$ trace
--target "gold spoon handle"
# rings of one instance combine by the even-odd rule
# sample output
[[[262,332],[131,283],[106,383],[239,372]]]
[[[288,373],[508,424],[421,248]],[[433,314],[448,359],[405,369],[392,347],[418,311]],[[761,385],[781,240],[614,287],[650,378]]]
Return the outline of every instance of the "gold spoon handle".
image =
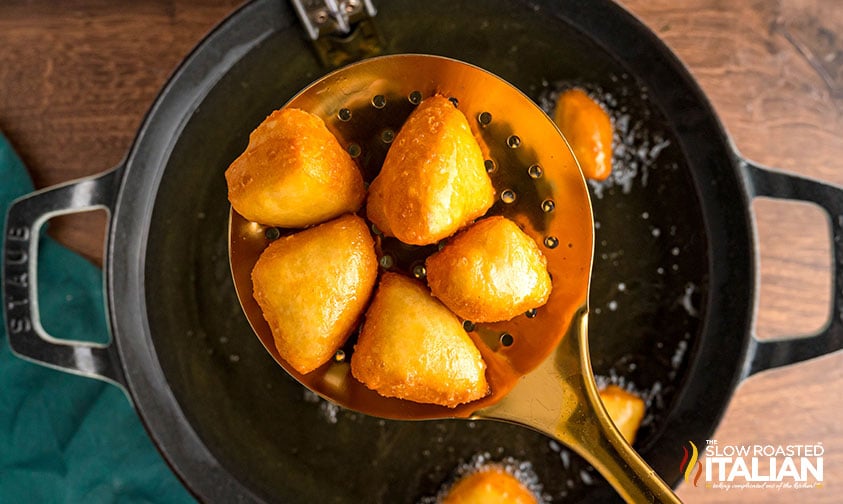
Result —
[[[600,399],[591,369],[588,347],[587,307],[577,311],[565,336],[553,356],[526,376],[498,403],[475,413],[477,417],[503,420],[528,426],[552,436],[578,453],[596,468],[600,473],[627,502],[634,503],[654,502],[663,503],[682,503],[672,490],[624,439],[611,420]]]
[[[608,436],[597,436],[575,442],[568,440],[563,440],[569,446],[589,461],[623,498],[630,503],[642,503],[646,502],[665,503],[682,503],[670,487],[659,476],[623,439],[614,439]]]
[[[566,381],[571,390],[578,394],[578,406],[574,414],[567,417],[558,427],[556,436],[592,464],[627,502],[634,503],[650,502],[667,503],[682,503],[671,489],[661,478],[626,441],[616,427],[602,404],[591,368],[588,347],[587,312],[581,311],[571,324],[576,332],[575,337],[569,339],[569,343],[579,347],[572,355],[579,355],[579,373],[569,376]]]

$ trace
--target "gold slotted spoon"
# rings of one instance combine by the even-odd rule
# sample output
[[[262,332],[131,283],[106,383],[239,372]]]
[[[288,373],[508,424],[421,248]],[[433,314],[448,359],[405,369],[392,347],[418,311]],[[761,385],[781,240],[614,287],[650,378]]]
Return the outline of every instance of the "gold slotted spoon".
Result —
[[[409,114],[422,99],[437,94],[450,98],[467,117],[487,159],[486,166],[499,197],[489,214],[503,215],[517,222],[538,244],[547,258],[554,288],[546,305],[506,322],[490,324],[464,323],[487,363],[487,379],[493,392],[485,398],[453,409],[380,396],[351,377],[349,361],[353,340],[334,360],[305,376],[295,371],[279,356],[269,327],[252,295],[251,271],[262,250],[283,231],[250,222],[232,210],[229,231],[229,248],[233,280],[244,312],[266,349],[287,372],[317,394],[349,409],[380,417],[399,419],[468,418],[501,420],[531,427],[567,445],[588,460],[628,502],[680,502],[670,488],[623,439],[601,403],[591,369],[587,341],[588,299],[593,250],[593,218],[587,186],[571,150],[551,119],[526,96],[505,81],[477,67],[451,59],[426,55],[393,55],[364,60],[327,75],[300,92],[285,106],[300,108],[319,115],[357,161],[368,182],[379,172],[390,143]],[[424,279],[423,259],[438,248],[408,246],[376,234],[382,268]]]

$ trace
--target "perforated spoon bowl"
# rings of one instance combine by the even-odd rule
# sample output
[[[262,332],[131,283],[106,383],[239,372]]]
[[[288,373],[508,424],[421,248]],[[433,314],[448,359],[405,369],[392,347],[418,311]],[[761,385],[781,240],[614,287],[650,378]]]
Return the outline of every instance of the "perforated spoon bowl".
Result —
[[[587,186],[571,150],[551,119],[525,95],[502,79],[476,66],[439,56],[421,55],[393,55],[363,60],[327,75],[305,89],[285,105],[318,114],[358,163],[367,182],[377,175],[393,137],[418,103],[435,94],[446,96],[466,115],[486,158],[486,167],[499,196],[489,215],[503,215],[513,220],[538,243],[547,259],[554,286],[547,304],[503,323],[483,324],[463,323],[486,361],[491,394],[481,400],[451,408],[382,397],[351,377],[349,362],[355,338],[331,362],[306,375],[299,374],[278,355],[271,332],[253,296],[250,273],[262,250],[282,233],[289,232],[246,220],[232,209],[229,230],[229,248],[232,273],[238,297],[249,322],[266,349],[286,371],[315,393],[344,407],[374,416],[397,419],[467,418],[501,420],[534,428],[569,446],[591,463],[628,502],[680,502],[666,483],[643,461],[618,432],[600,401],[588,354],[588,297],[593,251],[593,218]],[[424,258],[438,248],[414,247],[383,237],[374,227],[382,267],[424,279]]]

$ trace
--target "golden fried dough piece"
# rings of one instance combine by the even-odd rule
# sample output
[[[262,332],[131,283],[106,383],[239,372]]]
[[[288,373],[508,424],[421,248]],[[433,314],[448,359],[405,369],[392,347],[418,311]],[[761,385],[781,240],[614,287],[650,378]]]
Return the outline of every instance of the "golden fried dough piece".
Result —
[[[463,477],[454,485],[443,499],[441,504],[534,504],[538,502],[536,496],[528,490],[526,486],[515,477],[499,467],[490,466]]]
[[[637,431],[645,414],[645,402],[639,397],[615,385],[611,385],[599,391],[600,398],[613,421],[623,436],[630,444],[634,442]]]
[[[363,219],[352,215],[347,215],[315,227],[274,241],[263,251],[252,272],[253,293],[271,329],[279,355],[300,373],[306,374],[330,360],[352,331],[363,312],[375,285],[378,265],[373,240]]]
[[[370,388],[387,397],[395,397],[421,403],[430,403],[452,407],[484,397],[488,392],[485,371],[486,366],[478,350],[455,315],[431,296],[426,287],[412,279],[395,273],[385,273],[382,277],[372,303],[367,311],[363,327],[351,359],[351,370],[354,377]]]
[[[610,118],[603,108],[593,100],[581,89],[573,88],[562,93],[557,102],[554,117],[555,122],[568,141],[574,154],[578,161],[586,178],[597,180],[604,180],[610,175],[612,168],[612,142],[613,130]]]
[[[385,190],[380,183],[376,184],[373,182],[369,187],[367,206],[367,216],[370,221],[387,236],[394,236],[394,234],[388,226],[388,222],[384,213],[384,208],[383,201]]]
[[[479,221],[453,238],[438,252],[428,257],[426,262],[427,280],[433,294],[460,317],[475,322],[493,322],[507,320],[546,303],[552,287],[546,264],[546,260],[534,240],[520,229],[513,221],[501,216],[494,216]]]
[[[247,219],[269,225],[292,228],[313,225],[359,209],[365,196],[365,188],[359,168],[318,116],[299,109],[285,108],[274,112],[251,133],[247,149],[230,165],[225,174],[228,185],[228,197],[235,210]]]
[[[437,95],[425,99],[409,117],[395,138],[388,152],[381,171],[370,186],[370,196],[367,206],[368,218],[387,234],[409,244],[418,245],[431,244],[449,236],[486,212],[494,204],[495,192],[485,168],[483,155],[465,116],[446,98]]]

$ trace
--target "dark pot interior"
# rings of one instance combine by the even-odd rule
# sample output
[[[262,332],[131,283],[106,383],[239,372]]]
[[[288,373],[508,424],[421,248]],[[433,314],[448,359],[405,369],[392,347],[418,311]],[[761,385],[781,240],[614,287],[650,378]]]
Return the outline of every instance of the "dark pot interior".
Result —
[[[490,422],[447,421],[395,422],[338,409],[308,393],[278,367],[253,334],[240,309],[230,278],[226,246],[228,207],[223,170],[245,147],[249,132],[271,111],[280,107],[300,89],[325,72],[287,10],[292,27],[277,32],[242,57],[198,103],[172,147],[155,199],[145,257],[145,292],[149,329],[157,358],[176,401],[207,448],[230,474],[269,502],[415,502],[436,494],[458,469],[479,456],[523,465],[520,470],[540,484],[548,502],[607,501],[617,498],[589,465],[548,438],[521,427]],[[685,148],[688,125],[667,117],[675,99],[658,94],[637,76],[642,74],[556,12],[562,7],[534,10],[516,1],[467,2],[455,12],[450,1],[380,1],[376,22],[390,53],[409,52],[440,54],[471,62],[504,77],[547,108],[561,85],[581,85],[604,100],[610,108],[623,146],[616,154],[616,173],[609,182],[591,188],[597,229],[591,304],[590,335],[594,367],[601,380],[625,383],[648,398],[648,412],[635,445],[669,482],[678,479],[678,458],[668,453],[682,447],[662,444],[668,417],[674,415],[702,338],[710,285],[709,244],[697,179],[705,168],[691,165]],[[693,427],[700,438],[708,434],[714,425],[709,421]],[[607,22],[627,19],[618,13],[606,17]],[[249,19],[233,20],[246,26]]]

